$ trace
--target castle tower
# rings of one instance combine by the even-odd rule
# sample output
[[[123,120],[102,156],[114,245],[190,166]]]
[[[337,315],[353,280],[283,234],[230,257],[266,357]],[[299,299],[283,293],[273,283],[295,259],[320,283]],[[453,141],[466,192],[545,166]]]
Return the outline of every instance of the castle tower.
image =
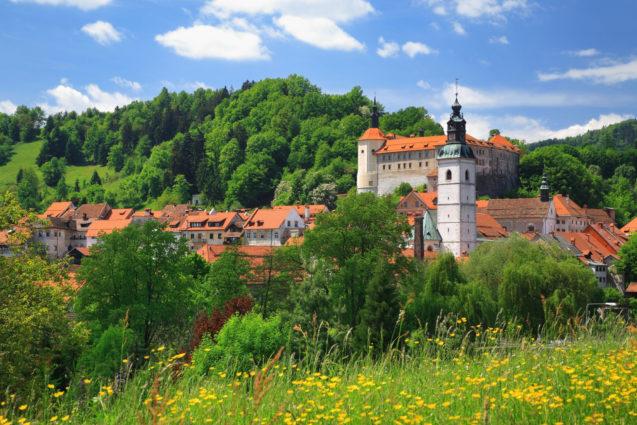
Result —
[[[357,184],[357,189],[358,193],[365,192],[372,192],[377,193],[378,185],[377,158],[374,154],[385,142],[385,135],[378,127],[379,116],[375,97],[374,99],[373,111],[371,117],[370,127],[358,141],[358,161]]]
[[[452,107],[452,113],[448,122],[447,137],[446,144],[439,150],[437,158],[438,164],[438,195],[437,224],[445,249],[458,257],[473,250],[477,246],[476,209],[476,172],[475,157],[472,150],[466,143],[466,122],[460,112],[461,106],[458,101],[456,93],[456,99]]]
[[[540,188],[540,198],[541,202],[547,202],[550,200],[549,195],[549,187],[545,172],[544,171],[542,178],[542,180]]]

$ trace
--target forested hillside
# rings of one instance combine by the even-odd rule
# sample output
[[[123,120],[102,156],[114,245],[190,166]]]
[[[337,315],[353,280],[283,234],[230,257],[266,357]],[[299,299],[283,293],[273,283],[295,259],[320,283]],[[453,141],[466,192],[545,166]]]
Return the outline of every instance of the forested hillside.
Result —
[[[575,136],[562,139],[549,139],[537,142],[527,147],[532,150],[545,146],[560,144],[574,146],[589,146],[603,149],[614,148],[620,150],[624,150],[632,148],[637,148],[637,118],[628,120],[613,124],[598,130],[591,130],[582,135]]]
[[[261,206],[272,203],[307,202],[333,204],[336,194],[346,192],[355,185],[356,163],[356,140],[368,126],[372,103],[357,86],[344,95],[325,95],[305,78],[293,75],[283,79],[269,79],[255,83],[247,81],[237,91],[200,89],[192,93],[171,93],[164,89],[153,101],[137,101],[107,114],[91,109],[81,114],[74,112],[62,113],[46,117],[40,108],[19,107],[14,115],[0,114],[0,165],[9,161],[16,143],[29,143],[40,137],[44,142],[34,164],[21,164],[14,181],[23,206],[40,209],[50,201],[75,198],[82,202],[107,202],[114,206],[140,208],[145,205],[160,206],[169,202],[186,202],[194,194],[201,193],[206,204],[228,208]],[[380,125],[383,130],[405,135],[415,133],[422,127],[426,135],[443,134],[442,127],[431,119],[424,108],[410,107],[381,117]],[[76,166],[108,166],[110,181],[118,179],[116,189],[106,190],[102,185],[105,176],[95,172],[90,179],[65,180],[67,167]]]
[[[520,176],[521,188],[512,196],[534,196],[538,195],[542,173],[546,173],[552,193],[567,194],[581,206],[585,205],[592,208],[610,207],[616,209],[616,220],[619,225],[623,225],[637,215],[637,149],[635,142],[637,135],[637,120],[630,120],[598,130],[589,132],[584,135],[559,141],[545,141],[545,146],[527,145],[531,152],[523,156],[520,161]]]

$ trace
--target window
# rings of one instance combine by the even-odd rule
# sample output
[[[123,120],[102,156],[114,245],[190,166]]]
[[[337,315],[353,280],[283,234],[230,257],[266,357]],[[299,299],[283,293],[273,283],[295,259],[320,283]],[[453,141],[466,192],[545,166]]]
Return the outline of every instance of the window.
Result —
[[[361,150],[361,154],[364,154],[364,150]]]
[[[221,240],[222,238],[222,234],[220,231],[218,234],[218,239]]]
[[[264,232],[262,230],[260,233],[260,238],[263,239],[265,238]]]
[[[426,161],[425,164],[426,167],[428,167],[428,161]]]
[[[209,234],[209,239],[214,239],[214,234],[212,233]]]
[[[412,163],[409,163],[409,168],[412,168]]]
[[[422,162],[419,162],[419,167],[422,167]]]
[[[190,236],[191,239],[194,239],[194,233],[191,233]]]
[[[50,237],[50,231],[46,231],[46,237]]]
[[[398,164],[398,169],[402,168],[401,167],[401,164]],[[47,234],[47,236],[48,236],[48,235]]]
[[[278,231],[275,231],[274,234],[274,238],[277,239],[279,238]]]
[[[384,164],[382,168],[384,171],[386,167],[385,166]]]
[[[294,223],[294,227],[300,227],[298,225],[298,221],[295,220]]]
[[[291,225],[291,223],[289,219],[287,222],[287,226],[290,227]]]
[[[451,180],[452,178],[452,174],[450,170],[447,170],[446,175],[446,180]]]
[[[389,164],[388,167],[389,170],[391,170],[391,164]]]
[[[250,239],[250,232],[246,232],[246,235],[247,239]],[[211,233],[211,237],[212,239],[212,235]]]
[[[469,170],[465,170],[465,180],[468,181],[469,181]]]

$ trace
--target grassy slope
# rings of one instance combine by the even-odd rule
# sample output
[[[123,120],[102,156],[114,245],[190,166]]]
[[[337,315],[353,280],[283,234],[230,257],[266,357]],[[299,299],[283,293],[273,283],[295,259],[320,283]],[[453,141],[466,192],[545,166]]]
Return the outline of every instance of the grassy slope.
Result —
[[[44,390],[49,401],[39,406],[29,406],[22,412],[16,408],[26,401],[14,400],[0,411],[0,424],[4,416],[14,420],[37,415],[44,424],[67,419],[71,423],[129,424],[148,423],[286,424],[303,423],[334,424],[513,424],[574,424],[597,423],[633,424],[637,418],[637,342],[624,334],[582,335],[569,343],[546,346],[528,339],[505,340],[499,329],[474,330],[477,337],[481,333],[484,342],[471,357],[466,354],[464,348],[448,349],[444,339],[408,341],[410,355],[398,352],[374,360],[368,357],[356,360],[335,359],[323,363],[317,373],[295,363],[299,359],[283,356],[267,368],[236,372],[231,368],[212,371],[208,377],[190,376],[188,372],[176,383],[169,378],[172,368],[165,366],[170,362],[178,362],[180,355],[170,358],[153,352],[154,361],[134,379],[125,391],[117,395],[116,383],[107,383],[89,406],[78,403],[77,397],[86,397],[86,384],[73,387],[59,400],[51,397],[58,389]]]
[[[40,178],[42,177],[35,163],[41,147],[44,141],[39,140],[31,143],[18,143],[14,148],[14,154],[11,158],[10,162],[0,168],[0,190],[6,190],[15,184],[17,173],[20,168],[34,167],[38,172]],[[85,166],[67,166],[65,177],[67,184],[73,187],[75,180],[78,179],[80,183],[84,180],[88,182],[96,169],[104,183],[103,185],[106,190],[116,190],[119,185],[119,174],[103,166],[91,165]]]

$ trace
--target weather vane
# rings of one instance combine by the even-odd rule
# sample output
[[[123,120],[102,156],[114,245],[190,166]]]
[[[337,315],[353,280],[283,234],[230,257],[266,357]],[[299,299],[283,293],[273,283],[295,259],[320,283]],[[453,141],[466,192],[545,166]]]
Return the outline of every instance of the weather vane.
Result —
[[[456,76],[456,85],[455,83],[456,87],[456,91],[455,92],[456,98],[457,100],[458,94],[458,80],[459,80]]]

